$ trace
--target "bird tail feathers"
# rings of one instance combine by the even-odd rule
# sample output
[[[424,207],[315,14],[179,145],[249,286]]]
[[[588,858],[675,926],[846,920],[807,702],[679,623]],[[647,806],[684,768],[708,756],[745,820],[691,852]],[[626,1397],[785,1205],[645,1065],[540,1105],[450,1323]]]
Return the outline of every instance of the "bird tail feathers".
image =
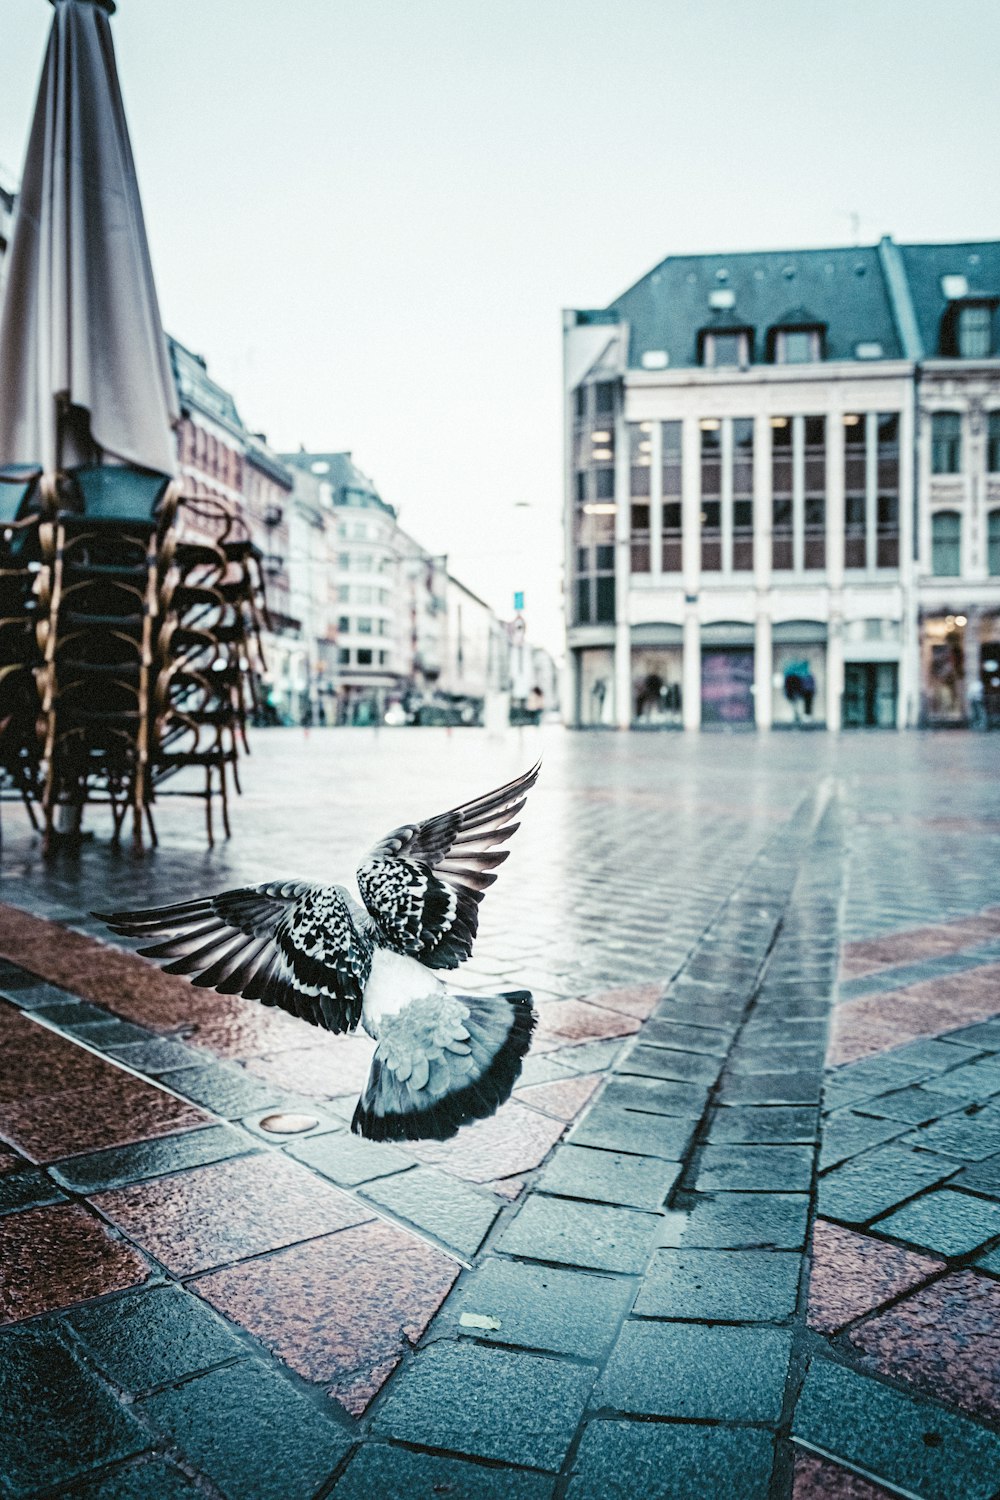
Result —
[[[383,1025],[369,1075],[352,1120],[351,1131],[375,1141],[445,1139],[453,1137],[462,1125],[492,1116],[510,1096],[528,1050],[536,1020],[530,992],[523,989],[486,997],[449,995],[445,1000],[417,1000],[403,1007],[390,1026]],[[435,1004],[441,1012],[428,1024],[427,1008]]]

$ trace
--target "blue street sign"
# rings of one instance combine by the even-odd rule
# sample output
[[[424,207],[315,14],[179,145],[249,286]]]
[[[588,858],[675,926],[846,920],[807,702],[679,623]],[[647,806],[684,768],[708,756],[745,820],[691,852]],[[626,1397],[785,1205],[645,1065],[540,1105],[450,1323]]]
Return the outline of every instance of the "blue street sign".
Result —
[[[514,610],[519,612],[524,609],[524,591],[516,591],[514,594]]]

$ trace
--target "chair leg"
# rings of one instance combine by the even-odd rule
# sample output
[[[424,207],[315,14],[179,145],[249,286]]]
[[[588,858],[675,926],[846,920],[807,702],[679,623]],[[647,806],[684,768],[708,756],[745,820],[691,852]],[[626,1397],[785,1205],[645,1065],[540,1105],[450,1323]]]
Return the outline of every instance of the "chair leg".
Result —
[[[222,816],[226,839],[232,838],[228,814],[228,788],[225,763],[223,762],[219,767],[222,807]]]
[[[206,765],[206,789],[205,793],[206,807],[207,831],[209,847],[214,848],[213,824],[212,815],[212,797],[211,766]]]

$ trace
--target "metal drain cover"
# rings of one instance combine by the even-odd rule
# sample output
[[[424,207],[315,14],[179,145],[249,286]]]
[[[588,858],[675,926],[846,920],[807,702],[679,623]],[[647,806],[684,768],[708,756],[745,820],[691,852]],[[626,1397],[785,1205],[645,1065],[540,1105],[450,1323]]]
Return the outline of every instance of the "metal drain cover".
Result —
[[[270,1114],[262,1118],[259,1122],[259,1127],[268,1133],[288,1135],[306,1132],[313,1129],[320,1123],[318,1118],[305,1114],[279,1112]]]

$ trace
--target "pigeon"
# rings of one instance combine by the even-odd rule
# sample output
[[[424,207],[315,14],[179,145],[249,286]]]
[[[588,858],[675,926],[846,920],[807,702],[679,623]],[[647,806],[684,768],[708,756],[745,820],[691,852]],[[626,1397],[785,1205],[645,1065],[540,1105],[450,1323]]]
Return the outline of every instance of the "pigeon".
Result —
[[[306,1022],[338,1034],[362,1027],[378,1044],[350,1126],[355,1133],[375,1141],[449,1139],[466,1123],[490,1117],[510,1097],[537,1021],[529,990],[512,990],[489,996],[466,995],[447,986],[436,972],[455,969],[470,957],[478,926],[479,904],[510,851],[497,849],[520,827],[516,819],[539,772],[540,762],[506,785],[442,814],[396,828],[370,850],[355,874],[363,906],[343,887],[278,880],[152,909],[92,914],[117,934],[153,942],[137,952],[161,962],[167,973],[190,975],[194,985],[275,1006]]]

